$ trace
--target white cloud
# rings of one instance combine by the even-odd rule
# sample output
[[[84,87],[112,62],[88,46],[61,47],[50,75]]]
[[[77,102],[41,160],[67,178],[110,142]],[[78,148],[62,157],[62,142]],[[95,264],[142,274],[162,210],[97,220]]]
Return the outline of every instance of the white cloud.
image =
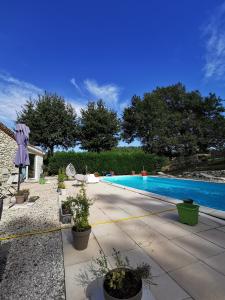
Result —
[[[97,99],[103,99],[105,102],[111,104],[109,103],[116,105],[119,100],[120,89],[117,85],[113,84],[100,85],[94,80],[86,79],[84,82],[85,87],[88,92],[94,97]]]
[[[28,99],[32,98],[36,98],[38,94],[43,94],[44,90],[30,83],[15,78],[8,74],[0,73],[0,121],[1,121],[7,124],[13,124],[17,117],[16,112],[21,110],[21,106],[25,104]],[[80,114],[80,109],[83,108],[81,99],[74,100],[70,98],[64,99],[73,106],[79,116]]]
[[[85,104],[83,104],[83,99],[78,99],[76,100],[69,98],[64,99],[66,100],[66,102],[70,103],[76,112],[77,115],[80,116],[81,116],[81,108],[82,110],[85,106]]]
[[[77,90],[83,97],[84,95],[84,94],[82,90],[76,81],[76,79],[75,78],[71,78],[70,83],[71,81],[71,83]]]
[[[212,15],[208,23],[203,30],[203,34],[205,38],[206,42],[206,50],[204,72],[205,78],[210,79],[208,78],[221,79],[225,79],[225,21],[225,2],[217,8]]]
[[[0,119],[4,121],[10,120],[12,121],[16,120],[16,111],[20,110],[22,105],[24,105],[27,99],[35,97],[38,94],[43,92],[42,90],[34,85],[24,81],[21,81],[7,74],[0,73]]]
[[[99,99],[102,99],[107,105],[108,106],[119,112],[124,107],[127,102],[122,103],[121,104],[119,100],[121,88],[115,84],[111,83],[103,85],[101,85],[95,80],[87,79],[82,82],[83,83],[78,85],[78,84],[75,78],[71,78],[70,83],[74,86],[81,96],[80,101],[80,103],[86,103],[90,100],[94,100],[95,101]],[[82,107],[83,109],[83,104]]]

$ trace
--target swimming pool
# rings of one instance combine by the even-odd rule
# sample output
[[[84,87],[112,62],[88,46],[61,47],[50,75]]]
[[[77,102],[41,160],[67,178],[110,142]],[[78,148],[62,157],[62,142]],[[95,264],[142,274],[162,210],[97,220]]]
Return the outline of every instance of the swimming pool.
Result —
[[[225,184],[190,180],[169,178],[152,177],[150,176],[144,178],[141,176],[115,176],[111,177],[106,177],[102,180],[104,181],[121,185],[149,192],[182,200],[189,198],[193,199],[197,203],[201,205],[216,209],[225,211]]]

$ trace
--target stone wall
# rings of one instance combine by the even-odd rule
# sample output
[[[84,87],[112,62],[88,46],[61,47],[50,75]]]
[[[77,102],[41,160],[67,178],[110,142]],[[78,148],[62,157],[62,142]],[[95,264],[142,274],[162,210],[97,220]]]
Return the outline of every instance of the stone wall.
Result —
[[[12,171],[14,168],[13,159],[14,159],[17,148],[17,144],[15,140],[3,131],[0,128],[0,169],[5,168],[9,169],[9,171]]]

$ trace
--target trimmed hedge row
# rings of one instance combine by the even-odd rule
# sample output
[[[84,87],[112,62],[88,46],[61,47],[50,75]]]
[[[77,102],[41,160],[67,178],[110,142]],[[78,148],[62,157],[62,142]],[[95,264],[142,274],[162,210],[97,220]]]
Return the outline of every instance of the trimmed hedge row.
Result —
[[[166,160],[165,158],[152,154],[147,154],[140,150],[138,151],[132,151],[128,152],[122,151],[113,151],[97,153],[91,152],[82,152],[78,153],[74,152],[57,152],[49,159],[48,168],[48,174],[57,174],[60,167],[66,167],[69,163],[73,164],[75,168],[77,173],[81,173],[86,174],[86,168],[89,173],[99,172],[97,173],[101,174],[104,172],[108,172],[111,170],[115,172],[115,174],[121,175],[126,174],[131,174],[131,170],[139,174],[143,167],[150,173],[153,173],[162,169],[160,168],[165,164]]]

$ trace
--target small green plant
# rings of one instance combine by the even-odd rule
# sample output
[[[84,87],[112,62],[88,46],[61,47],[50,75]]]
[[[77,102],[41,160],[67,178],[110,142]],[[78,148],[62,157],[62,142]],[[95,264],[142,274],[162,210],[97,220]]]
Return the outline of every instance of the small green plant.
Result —
[[[88,220],[89,214],[89,209],[92,204],[92,200],[87,197],[86,190],[84,186],[85,185],[82,185],[80,190],[76,197],[75,198],[71,197],[66,198],[71,201],[71,206],[70,206],[72,211],[74,224],[73,229],[74,230],[79,232],[84,231],[90,228],[90,225]]]
[[[111,296],[117,297],[123,299],[129,297],[133,294],[135,294],[134,287],[140,287],[140,283],[143,278],[144,284],[150,287],[150,285],[155,284],[152,280],[151,269],[150,265],[143,263],[134,268],[130,264],[128,257],[122,257],[119,251],[113,248],[112,256],[114,260],[115,264],[115,268],[112,270],[108,263],[105,255],[101,249],[99,258],[94,259],[90,266],[89,271],[95,278],[99,278],[104,277],[104,287]]]
[[[40,184],[45,184],[46,182],[44,174],[42,174],[44,173],[40,174],[39,183]]]
[[[66,187],[65,188],[65,183],[63,182],[59,182],[58,185],[58,189],[65,189]]]
[[[65,168],[59,168],[58,175],[58,182],[65,182],[63,181],[67,180],[67,176],[65,170]]]

